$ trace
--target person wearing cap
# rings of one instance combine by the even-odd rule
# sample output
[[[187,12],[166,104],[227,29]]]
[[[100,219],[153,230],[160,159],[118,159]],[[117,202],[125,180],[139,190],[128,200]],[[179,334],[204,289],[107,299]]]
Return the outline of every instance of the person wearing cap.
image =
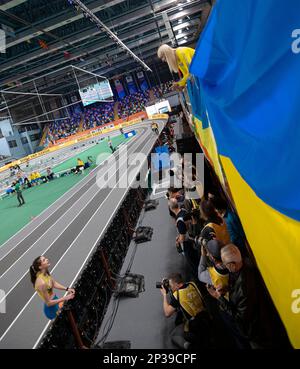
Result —
[[[227,269],[223,265],[221,258],[221,250],[224,245],[222,242],[214,239],[207,242],[206,246],[201,245],[201,257],[198,269],[198,277],[200,281],[207,284],[219,289],[226,294],[228,287],[229,273]]]

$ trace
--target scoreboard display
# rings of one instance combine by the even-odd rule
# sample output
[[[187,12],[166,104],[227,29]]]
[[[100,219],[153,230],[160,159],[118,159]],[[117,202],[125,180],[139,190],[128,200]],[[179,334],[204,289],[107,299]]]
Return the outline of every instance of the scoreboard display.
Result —
[[[98,102],[104,101],[114,96],[110,85],[109,80],[105,80],[88,86],[79,90],[79,92],[83,105],[85,106]]]

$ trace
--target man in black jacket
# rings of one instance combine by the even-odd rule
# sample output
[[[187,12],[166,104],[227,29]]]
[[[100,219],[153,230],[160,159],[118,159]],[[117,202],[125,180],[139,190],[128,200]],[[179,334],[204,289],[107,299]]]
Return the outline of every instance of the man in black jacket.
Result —
[[[178,252],[181,253],[183,252],[193,277],[197,279],[197,273],[199,261],[199,257],[197,252],[194,246],[195,246],[194,241],[189,237],[188,233],[188,229],[186,224],[184,220],[184,216],[186,215],[186,210],[180,208],[177,200],[173,198],[169,200],[170,211],[175,215],[176,225],[178,233],[176,240],[176,247]]]
[[[238,348],[246,349],[247,348],[262,347],[258,342],[259,318],[259,305],[260,303],[258,298],[256,280],[254,268],[248,263],[243,261],[239,249],[234,244],[229,244],[221,249],[221,256],[223,264],[229,271],[229,297],[227,300],[218,288],[208,287],[208,293],[218,300],[221,314],[227,326],[230,330],[234,337]]]

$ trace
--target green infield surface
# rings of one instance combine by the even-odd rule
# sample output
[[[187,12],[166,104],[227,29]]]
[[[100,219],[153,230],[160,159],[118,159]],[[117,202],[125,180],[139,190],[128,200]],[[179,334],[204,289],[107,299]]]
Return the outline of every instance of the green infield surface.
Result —
[[[57,178],[47,183],[43,183],[39,185],[23,190],[22,193],[26,204],[18,208],[18,202],[15,194],[10,195],[2,200],[0,200],[0,222],[1,226],[0,239],[0,246],[38,215],[46,209],[75,185],[88,175],[96,166],[95,162],[98,155],[105,152],[110,152],[106,139],[79,154],[52,168],[54,173],[57,173],[75,167],[78,157],[86,163],[88,156],[92,156],[94,163],[91,167],[87,169],[80,175],[73,174]],[[127,140],[121,135],[116,137],[111,138],[114,148]]]

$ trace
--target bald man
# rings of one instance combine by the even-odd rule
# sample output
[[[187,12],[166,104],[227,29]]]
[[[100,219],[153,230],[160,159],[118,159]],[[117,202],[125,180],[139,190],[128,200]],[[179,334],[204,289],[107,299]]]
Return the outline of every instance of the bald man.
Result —
[[[257,280],[254,268],[248,263],[244,262],[238,247],[232,244],[229,244],[221,249],[221,257],[223,264],[229,271],[229,282],[228,287],[229,297],[227,300],[219,288],[208,287],[208,291],[210,295],[218,300],[222,317],[227,326],[230,330],[236,342],[238,348],[244,349],[261,346],[255,342],[257,338],[257,332],[259,328],[259,304],[257,290]]]

